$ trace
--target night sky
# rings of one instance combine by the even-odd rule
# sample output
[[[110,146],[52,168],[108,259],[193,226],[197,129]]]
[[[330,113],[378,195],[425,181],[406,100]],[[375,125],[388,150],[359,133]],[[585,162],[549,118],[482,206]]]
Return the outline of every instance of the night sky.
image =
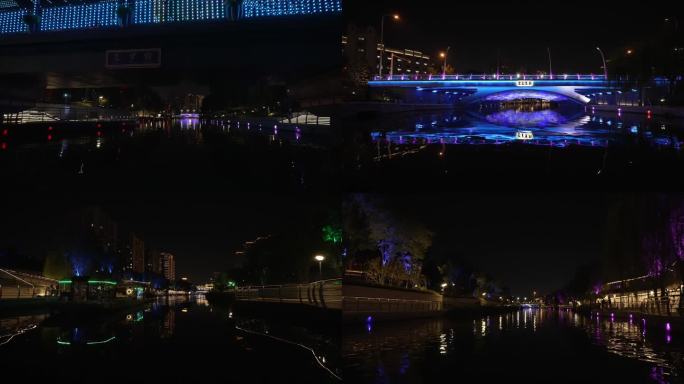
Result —
[[[435,234],[431,253],[460,258],[468,262],[477,270],[489,274],[504,285],[510,287],[513,294],[523,296],[535,290],[541,293],[550,292],[563,286],[572,278],[578,266],[596,261],[600,258],[603,247],[603,229],[610,198],[600,194],[553,194],[516,193],[510,194],[452,194],[382,197],[388,207],[404,217],[421,222]]]
[[[646,36],[662,29],[666,15],[672,18],[674,3],[662,1],[644,1],[616,2],[579,0],[570,2],[530,1],[466,1],[450,2],[431,0],[422,1],[408,0],[354,0],[346,2],[347,19],[354,24],[374,26],[379,29],[380,15],[399,13],[403,20],[397,23],[386,19],[385,41],[388,47],[421,50],[434,58],[451,45],[450,62],[458,72],[470,71],[494,73],[499,55],[502,64],[512,71],[525,70],[529,72],[548,71],[547,47],[551,49],[555,73],[601,73],[602,62],[595,46],[600,46],[609,58],[620,53]]]
[[[98,204],[119,224],[119,238],[132,231],[139,234],[150,248],[163,252],[170,252],[176,256],[177,276],[186,276],[196,282],[205,282],[217,271],[224,271],[239,262],[234,253],[244,242],[263,235],[277,234],[292,223],[292,217],[325,209],[336,202],[335,197],[321,196],[282,196],[271,194],[227,195],[221,203],[203,203],[194,199],[172,200],[151,203],[145,202]],[[78,204],[59,204],[11,205],[4,210],[0,222],[0,251],[12,247],[20,253],[41,258],[45,251],[45,243],[51,238],[54,227],[63,225],[63,216],[80,208]]]

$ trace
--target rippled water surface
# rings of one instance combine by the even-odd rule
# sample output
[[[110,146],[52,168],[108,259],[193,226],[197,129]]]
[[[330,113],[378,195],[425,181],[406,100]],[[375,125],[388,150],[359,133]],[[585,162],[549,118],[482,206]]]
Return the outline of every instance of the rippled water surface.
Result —
[[[486,382],[493,380],[516,382],[636,382],[681,383],[684,366],[683,345],[678,334],[664,330],[647,328],[638,323],[585,316],[569,311],[527,309],[507,314],[470,319],[436,318],[408,322],[367,324],[345,328],[343,343],[343,356],[345,360],[345,377],[353,382],[382,383],[429,383],[460,380]]]

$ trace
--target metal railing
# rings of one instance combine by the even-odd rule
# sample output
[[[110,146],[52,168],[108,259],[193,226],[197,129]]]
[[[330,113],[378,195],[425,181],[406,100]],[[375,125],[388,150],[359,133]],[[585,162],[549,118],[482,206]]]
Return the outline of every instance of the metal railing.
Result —
[[[408,312],[436,312],[442,310],[442,301],[437,301],[406,299],[375,298],[363,297],[352,297],[344,296],[343,301],[342,308],[345,313],[381,312],[385,313]]]
[[[342,279],[331,279],[305,284],[279,285],[238,287],[235,291],[236,299],[240,301],[247,301],[300,304],[330,309],[341,309],[342,297]]]
[[[100,121],[130,121],[137,118],[133,112],[121,110],[90,107],[72,107],[67,105],[61,106],[55,105],[39,104],[35,106],[18,112],[2,114],[0,121],[4,124],[22,124],[33,123],[56,122],[77,122]]]
[[[536,80],[559,81],[565,80],[572,81],[606,81],[605,75],[583,74],[564,74],[554,75],[532,74],[458,74],[453,75],[415,74],[413,75],[392,75],[374,76],[373,81],[523,81],[527,80],[532,81]]]
[[[660,296],[656,297],[651,295],[644,299],[615,300],[615,299],[608,300],[596,305],[598,309],[606,310],[627,311],[648,315],[669,316],[683,315],[679,312],[681,298],[679,292],[674,291],[670,291],[667,296]],[[619,298],[626,298],[629,296],[623,296]]]

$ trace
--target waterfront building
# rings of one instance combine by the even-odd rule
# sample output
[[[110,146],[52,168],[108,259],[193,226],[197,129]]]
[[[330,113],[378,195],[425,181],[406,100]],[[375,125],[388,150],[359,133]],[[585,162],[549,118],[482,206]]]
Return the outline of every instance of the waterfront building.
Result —
[[[167,280],[172,281],[176,281],[175,270],[175,258],[173,254],[163,252],[159,255],[161,256],[162,270],[163,275]]]
[[[595,298],[593,303],[603,309],[624,310],[650,314],[667,315],[679,314],[681,295],[683,281],[679,273],[679,263],[675,262],[664,270],[660,275],[647,275],[609,282],[596,289],[594,293]]]
[[[131,233],[130,239],[131,251],[131,261],[130,266],[133,273],[141,274],[145,272],[145,244],[143,240],[135,234]]]
[[[374,27],[368,27],[364,28],[351,25],[347,28],[347,33],[342,39],[343,51],[347,64],[348,71],[367,71],[371,76],[379,74],[380,57],[383,56],[383,74],[405,75],[428,74],[431,61],[431,57],[418,50],[410,49],[401,49],[384,46],[384,53],[382,55],[383,45]]]

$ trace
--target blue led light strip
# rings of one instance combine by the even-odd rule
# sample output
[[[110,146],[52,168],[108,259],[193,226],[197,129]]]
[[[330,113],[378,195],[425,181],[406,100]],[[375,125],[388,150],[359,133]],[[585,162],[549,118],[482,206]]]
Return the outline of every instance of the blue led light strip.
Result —
[[[133,10],[133,24],[155,24],[175,22],[199,21],[212,20],[221,20],[226,18],[226,7],[223,0],[135,0]]]
[[[129,0],[132,11],[131,24],[155,24],[179,22],[223,20],[229,20],[228,3],[224,0]],[[38,31],[55,31],[112,27],[120,25],[117,13],[119,6],[118,0],[106,0],[94,3],[62,5],[43,8]],[[244,0],[240,8],[238,18],[253,18],[298,15],[313,15],[342,12],[342,0]],[[0,11],[0,34],[21,33],[29,32],[29,28],[22,18],[28,11],[21,9]]]
[[[112,0],[95,3],[49,7],[44,8],[41,20],[41,31],[52,31],[109,27],[118,26],[118,17],[116,13],[118,6],[117,1]]]
[[[342,12],[342,7],[341,0],[245,0],[243,6],[242,17],[247,18],[251,18],[292,15],[300,15],[333,13]]]
[[[17,33],[28,32],[28,28],[27,24],[23,21],[23,15],[27,13],[23,10],[17,9],[19,10],[10,10],[0,11],[0,34]]]

